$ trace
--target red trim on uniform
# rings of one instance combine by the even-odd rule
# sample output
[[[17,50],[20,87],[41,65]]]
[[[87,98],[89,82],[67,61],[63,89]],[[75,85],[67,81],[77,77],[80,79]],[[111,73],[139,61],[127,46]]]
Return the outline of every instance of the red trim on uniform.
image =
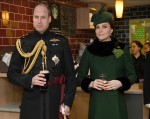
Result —
[[[65,80],[63,74],[62,76],[54,77],[54,81],[52,82],[48,82],[47,86],[48,84],[48,86],[55,85],[61,85],[65,83]]]

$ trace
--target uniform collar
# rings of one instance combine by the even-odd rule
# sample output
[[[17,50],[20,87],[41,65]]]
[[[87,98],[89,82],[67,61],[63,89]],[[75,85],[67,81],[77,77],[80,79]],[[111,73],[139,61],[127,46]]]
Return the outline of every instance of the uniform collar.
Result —
[[[45,38],[49,33],[49,29],[48,29],[42,34],[41,34],[37,31],[34,29],[33,34],[36,36],[40,37],[41,39],[45,39]]]

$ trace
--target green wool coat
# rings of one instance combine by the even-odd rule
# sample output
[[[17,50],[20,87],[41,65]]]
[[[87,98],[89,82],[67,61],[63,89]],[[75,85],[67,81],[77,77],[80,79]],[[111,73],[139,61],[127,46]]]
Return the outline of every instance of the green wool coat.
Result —
[[[132,85],[136,80],[136,76],[129,50],[126,46],[123,50],[124,52],[122,56],[118,58],[114,57],[116,56],[112,54],[104,56],[96,55],[88,51],[90,50],[87,49],[85,50],[80,62],[80,65],[78,74],[77,78],[78,82],[82,82],[82,80],[87,76],[89,69],[90,71],[90,76],[93,80],[98,79],[100,74],[106,74],[107,76],[106,80],[114,80],[121,77],[127,77],[127,78],[130,82]],[[127,114],[126,100],[125,99],[124,93],[117,90],[103,91],[99,91],[95,89],[90,89],[90,95],[89,110],[88,119],[128,119]]]

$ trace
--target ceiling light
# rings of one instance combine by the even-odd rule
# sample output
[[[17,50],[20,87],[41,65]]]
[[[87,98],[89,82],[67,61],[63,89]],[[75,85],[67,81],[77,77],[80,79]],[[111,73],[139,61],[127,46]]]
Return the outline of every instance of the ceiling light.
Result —
[[[123,12],[123,0],[116,0],[115,6],[116,16],[118,18],[122,18]]]

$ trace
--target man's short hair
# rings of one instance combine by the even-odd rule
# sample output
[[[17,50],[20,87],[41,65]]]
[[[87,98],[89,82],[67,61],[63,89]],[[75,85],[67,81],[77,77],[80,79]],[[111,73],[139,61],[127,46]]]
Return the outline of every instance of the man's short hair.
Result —
[[[48,15],[51,16],[51,12],[49,3],[46,1],[41,1],[34,7],[40,6],[38,5],[42,5],[46,7],[48,11]]]

